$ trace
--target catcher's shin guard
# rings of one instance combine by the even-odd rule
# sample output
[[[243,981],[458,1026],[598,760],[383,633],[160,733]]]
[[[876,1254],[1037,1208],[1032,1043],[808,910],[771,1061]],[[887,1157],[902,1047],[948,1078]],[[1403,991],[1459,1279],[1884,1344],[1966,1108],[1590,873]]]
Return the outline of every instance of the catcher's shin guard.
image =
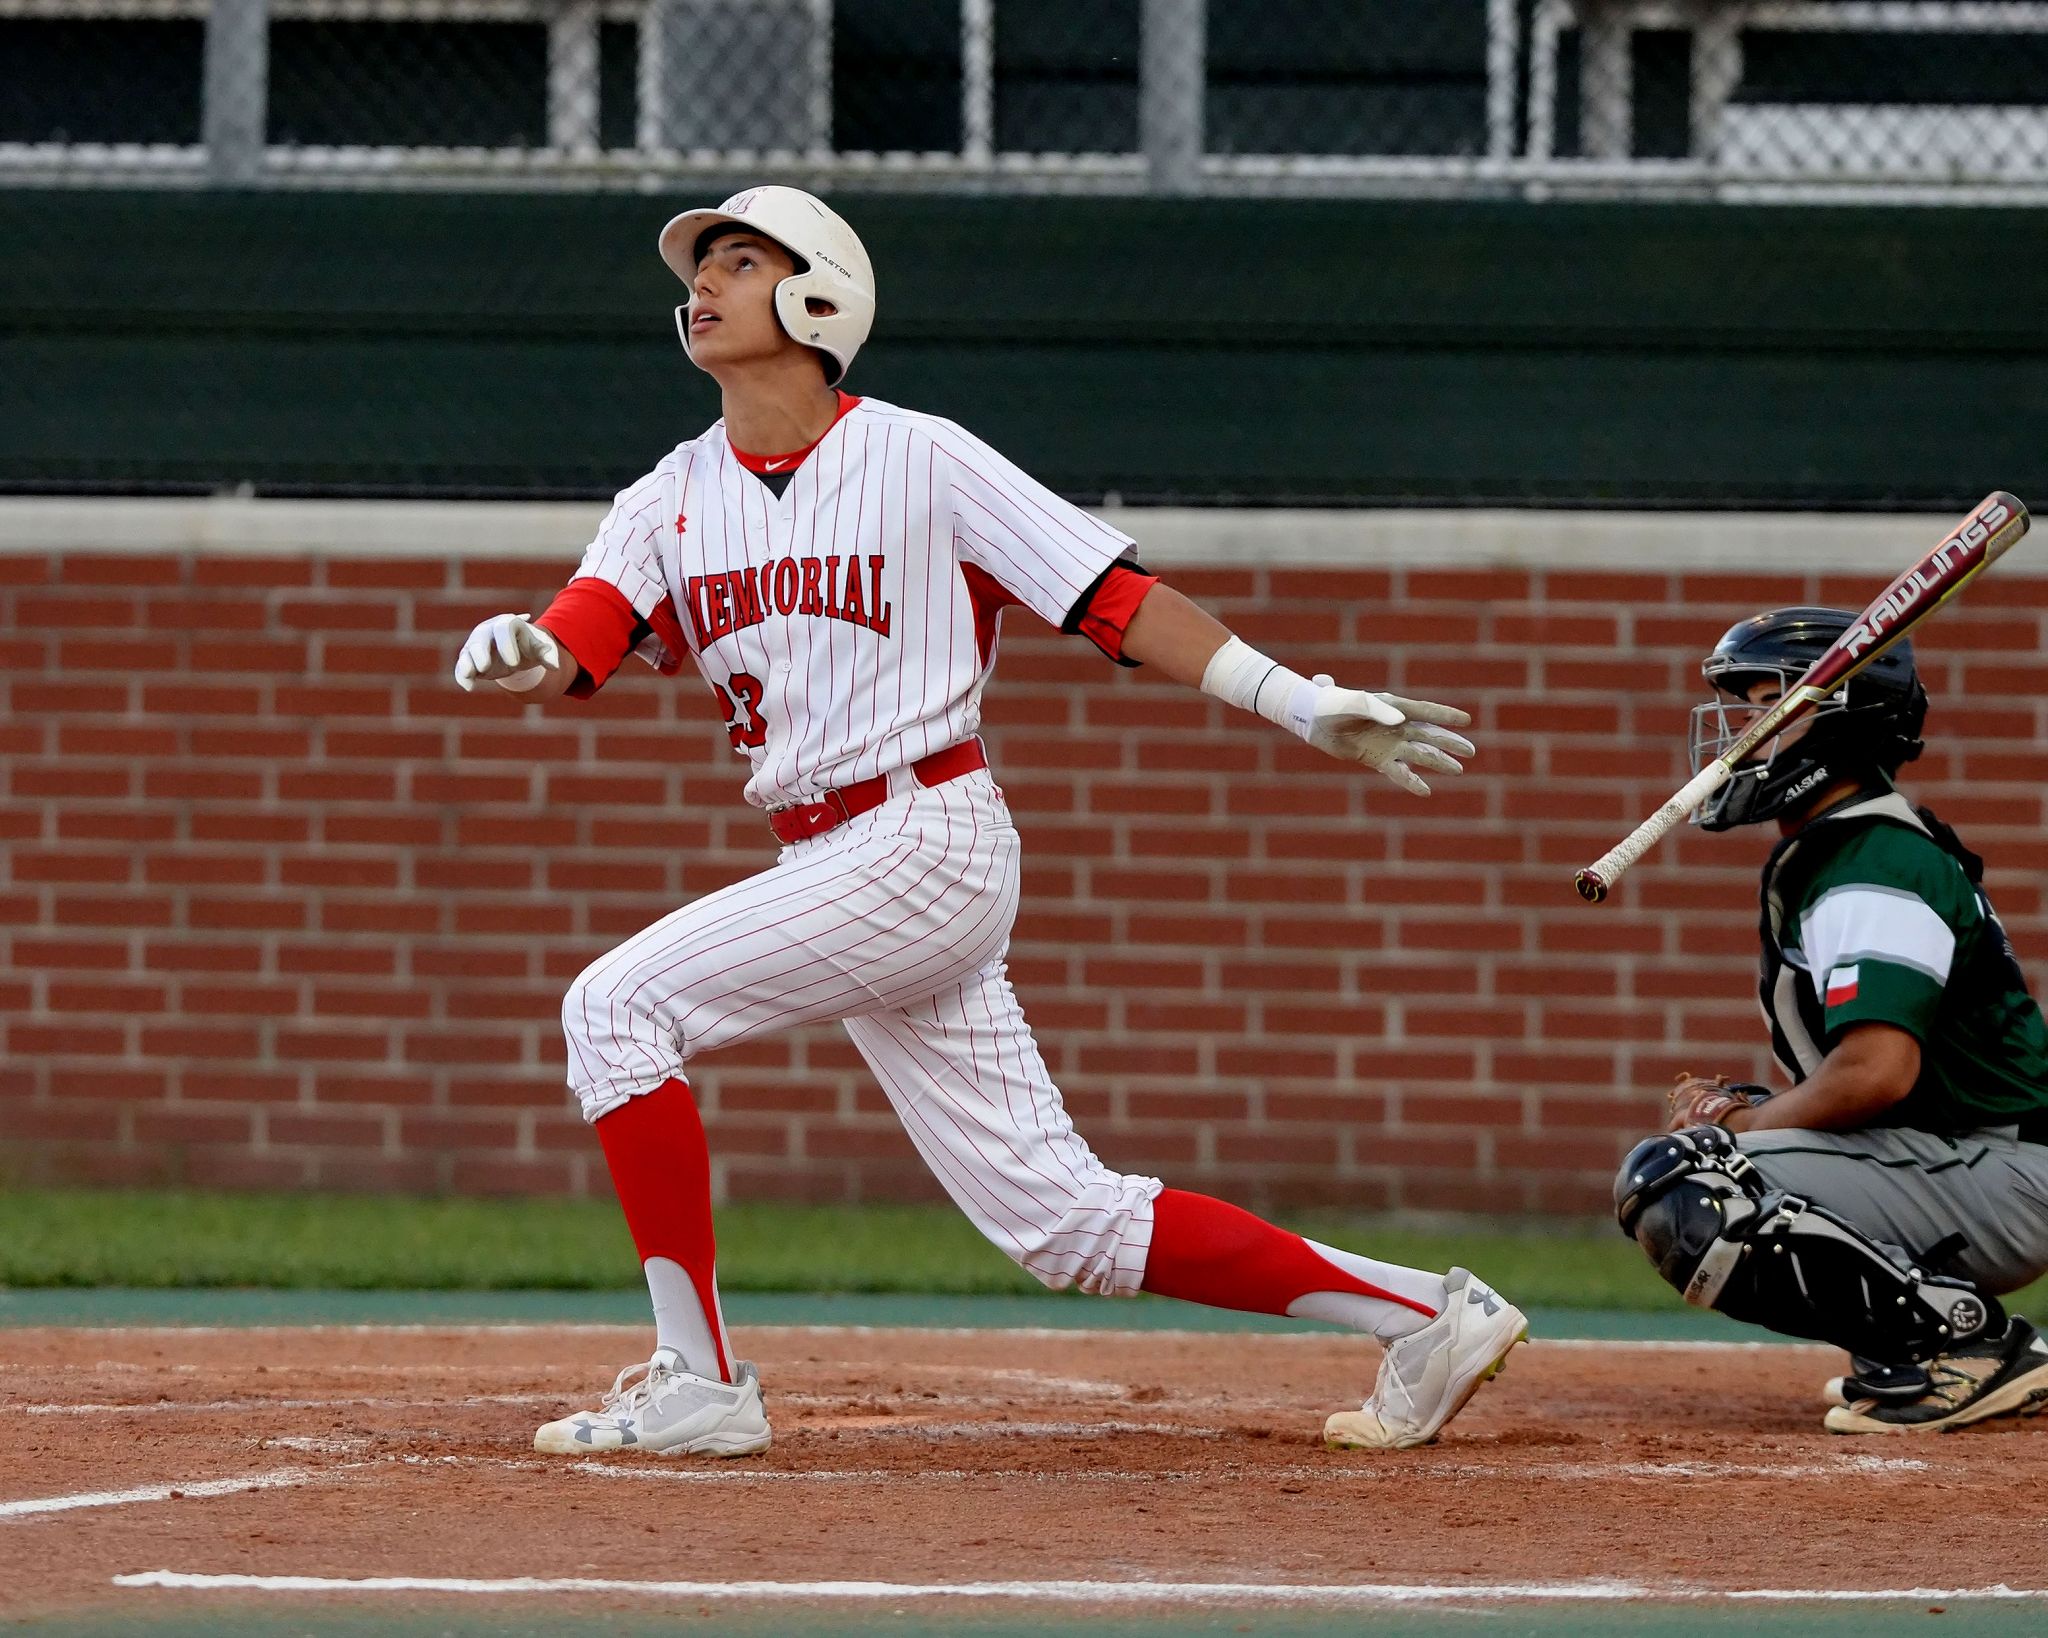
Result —
[[[1930,1275],[1829,1211],[1767,1185],[1724,1128],[1703,1126],[1643,1141],[1630,1153],[1616,1181],[1616,1219],[1687,1302],[1792,1336],[1830,1342],[1875,1362],[1904,1363],[1928,1359],[1962,1341],[2002,1329],[2006,1319],[1999,1304],[1964,1281]]]

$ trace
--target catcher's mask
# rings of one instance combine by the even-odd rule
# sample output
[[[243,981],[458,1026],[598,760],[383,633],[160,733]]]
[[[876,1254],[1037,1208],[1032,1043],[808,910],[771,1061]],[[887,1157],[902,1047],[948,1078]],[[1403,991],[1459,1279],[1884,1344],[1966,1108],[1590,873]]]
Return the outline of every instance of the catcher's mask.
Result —
[[[1718,831],[1775,817],[1845,775],[1871,787],[1888,788],[1897,768],[1920,755],[1928,696],[1918,677],[1910,642],[1902,640],[1815,709],[1802,733],[1789,744],[1778,734],[1751,755],[1700,809],[1695,820],[1705,830]],[[1693,709],[1690,726],[1690,761],[1695,773],[1727,751],[1768,707],[1750,702],[1760,683],[1774,684],[1771,700],[1788,689],[1855,620],[1847,611],[1814,607],[1794,607],[1763,613],[1730,628],[1704,660],[1701,673],[1718,697]]]

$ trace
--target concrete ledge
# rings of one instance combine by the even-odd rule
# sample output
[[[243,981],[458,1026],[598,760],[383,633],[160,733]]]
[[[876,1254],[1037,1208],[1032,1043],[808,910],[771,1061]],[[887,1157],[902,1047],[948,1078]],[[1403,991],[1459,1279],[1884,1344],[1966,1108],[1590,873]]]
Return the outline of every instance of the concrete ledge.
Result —
[[[1757,514],[1544,510],[1240,510],[1117,508],[1103,514],[1137,539],[1152,566],[1475,567],[1796,573],[1845,571],[1885,580],[1937,542],[1953,518],[1936,514],[1778,513]],[[361,558],[526,558],[569,569],[605,514],[600,503],[172,498],[0,497],[0,556],[69,552]],[[2000,575],[2048,573],[2048,559],[2022,553],[2000,565]]]

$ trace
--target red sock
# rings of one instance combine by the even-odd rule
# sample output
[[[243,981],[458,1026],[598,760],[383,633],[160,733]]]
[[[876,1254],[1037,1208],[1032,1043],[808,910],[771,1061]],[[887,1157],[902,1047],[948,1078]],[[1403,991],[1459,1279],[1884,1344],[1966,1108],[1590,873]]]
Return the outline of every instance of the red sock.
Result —
[[[709,1154],[702,1121],[686,1082],[674,1078],[649,1093],[633,1097],[595,1123],[614,1185],[641,1259],[666,1258],[683,1268],[696,1292],[725,1380],[732,1380],[715,1290],[715,1239],[711,1212]]]
[[[1166,1188],[1154,1201],[1154,1229],[1142,1289],[1162,1295],[1232,1310],[1285,1315],[1293,1303],[1311,1292],[1334,1292],[1374,1299],[1434,1319],[1436,1310],[1421,1301],[1361,1280],[1316,1252],[1304,1239],[1223,1201],[1195,1193]]]

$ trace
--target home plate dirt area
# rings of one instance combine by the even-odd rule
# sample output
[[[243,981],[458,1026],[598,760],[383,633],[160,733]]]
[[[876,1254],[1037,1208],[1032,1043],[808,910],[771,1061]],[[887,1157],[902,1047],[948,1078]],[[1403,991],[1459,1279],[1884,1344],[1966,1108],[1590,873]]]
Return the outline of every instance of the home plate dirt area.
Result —
[[[1726,1599],[1729,1595],[2036,1588],[2048,1581],[2048,1527],[2040,1501],[2048,1421],[2011,1422],[1935,1438],[1842,1438],[1821,1432],[1818,1387],[1842,1357],[1825,1348],[1535,1341],[1433,1447],[1397,1454],[1326,1453],[1316,1439],[1325,1412],[1358,1400],[1373,1374],[1372,1345],[1341,1335],[746,1328],[736,1341],[761,1366],[777,1441],[768,1455],[735,1461],[539,1458],[529,1447],[537,1423],[586,1403],[648,1345],[641,1329],[588,1327],[20,1329],[0,1333],[0,1613],[188,1616],[209,1608],[402,1599],[406,1613],[509,1606],[534,1614],[573,1593],[578,1615],[688,1597],[691,1605],[855,1601],[1149,1608],[1498,1600]],[[2024,1627],[2048,1612],[2032,1600],[2008,1611]]]

